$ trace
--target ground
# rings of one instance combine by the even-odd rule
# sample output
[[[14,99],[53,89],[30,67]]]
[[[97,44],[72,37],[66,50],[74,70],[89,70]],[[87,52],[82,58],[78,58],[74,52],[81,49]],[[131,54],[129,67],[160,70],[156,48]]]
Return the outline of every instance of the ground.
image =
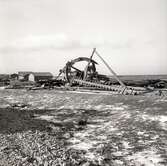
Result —
[[[23,165],[57,165],[78,166],[76,165],[87,166],[91,165],[110,166],[117,166],[122,165],[133,166],[159,166],[167,165],[167,97],[151,96],[128,96],[116,95],[100,92],[101,93],[49,90],[32,91],[20,90],[0,90],[0,165],[4,166]]]

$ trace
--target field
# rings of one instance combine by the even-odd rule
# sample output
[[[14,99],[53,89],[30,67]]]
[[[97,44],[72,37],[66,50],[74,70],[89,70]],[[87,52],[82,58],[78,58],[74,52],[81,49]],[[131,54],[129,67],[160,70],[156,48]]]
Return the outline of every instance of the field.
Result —
[[[101,92],[99,93],[85,92],[46,90],[35,91],[17,90],[0,90],[0,166],[27,165],[39,165],[47,166],[52,165],[73,166],[77,165],[86,166],[117,166],[121,165],[134,166],[163,166],[167,165],[167,97],[151,96],[128,96],[114,95]]]
[[[150,80],[157,80],[158,79],[163,80],[167,80],[167,75],[119,75],[120,79],[123,80],[131,80],[135,81]]]

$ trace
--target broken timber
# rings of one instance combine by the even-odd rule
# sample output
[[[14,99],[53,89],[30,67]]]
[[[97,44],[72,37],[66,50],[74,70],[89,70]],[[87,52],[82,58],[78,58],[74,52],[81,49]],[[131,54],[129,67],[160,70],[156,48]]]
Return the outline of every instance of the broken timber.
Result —
[[[97,51],[96,48],[94,48],[90,58],[84,57],[80,57],[70,61],[66,63],[66,66],[62,69],[60,74],[64,73],[65,78],[67,82],[71,85],[78,85],[88,87],[92,87],[103,90],[111,91],[115,94],[119,94],[134,95],[141,94],[146,92],[146,89],[141,87],[126,86],[120,79],[117,75],[104,59],[101,56]],[[109,77],[102,75],[98,74],[98,73],[96,70],[96,65],[98,65],[98,63],[93,60],[93,56],[96,54],[97,55],[109,70],[113,76],[118,82],[121,85],[113,85],[112,82]],[[87,64],[84,70],[82,70],[73,65],[75,65],[75,63],[81,62],[83,61],[87,62]]]

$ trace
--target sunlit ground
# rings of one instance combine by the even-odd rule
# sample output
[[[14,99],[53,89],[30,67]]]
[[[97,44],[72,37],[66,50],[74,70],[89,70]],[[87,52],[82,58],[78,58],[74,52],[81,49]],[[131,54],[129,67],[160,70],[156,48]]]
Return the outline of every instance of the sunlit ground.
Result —
[[[0,165],[38,165],[42,164],[49,165],[85,165],[83,164],[105,165],[167,165],[167,98],[155,96],[126,96],[106,94],[97,94],[89,92],[85,93],[79,93],[67,91],[44,90],[40,91],[12,90],[0,90]]]

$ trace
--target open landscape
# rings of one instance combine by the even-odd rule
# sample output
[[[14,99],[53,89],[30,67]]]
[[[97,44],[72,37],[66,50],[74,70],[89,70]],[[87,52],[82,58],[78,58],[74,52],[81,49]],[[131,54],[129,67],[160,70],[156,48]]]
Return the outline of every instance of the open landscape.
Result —
[[[167,166],[167,0],[41,0],[0,0],[0,166]]]
[[[114,95],[108,92],[98,92],[87,91],[83,92],[79,91],[47,90],[28,91],[24,89],[17,90],[15,89],[5,89],[0,91],[0,166],[15,165],[42,165],[46,166],[53,165],[92,166],[90,165],[99,166],[121,165],[134,166],[146,165],[153,166],[167,166],[167,96],[160,96],[140,95],[138,96]]]

